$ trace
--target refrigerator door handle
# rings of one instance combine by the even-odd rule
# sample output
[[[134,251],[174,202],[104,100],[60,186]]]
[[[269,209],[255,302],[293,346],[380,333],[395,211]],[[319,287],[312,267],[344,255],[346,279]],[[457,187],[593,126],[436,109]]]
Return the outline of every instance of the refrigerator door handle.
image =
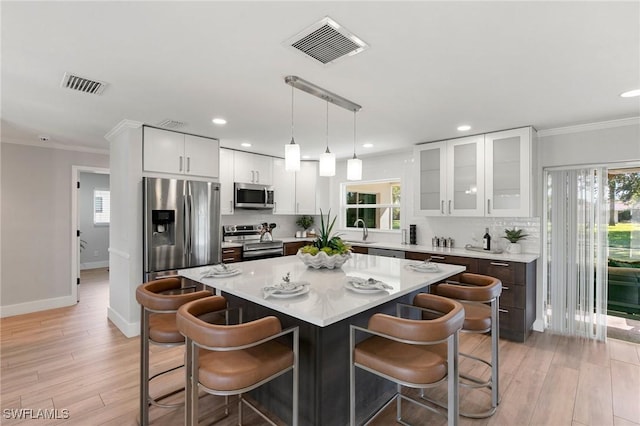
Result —
[[[186,257],[189,255],[189,248],[188,246],[189,242],[188,238],[189,238],[190,217],[189,213],[188,200],[186,193],[183,197],[183,243],[184,251],[183,256]]]

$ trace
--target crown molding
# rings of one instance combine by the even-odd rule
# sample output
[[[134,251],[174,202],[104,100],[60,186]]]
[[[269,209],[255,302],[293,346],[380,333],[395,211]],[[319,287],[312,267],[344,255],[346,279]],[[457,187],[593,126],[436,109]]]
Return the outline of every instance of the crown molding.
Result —
[[[543,137],[583,132],[611,128],[635,125],[640,125],[640,117],[631,117],[629,118],[619,119],[600,122],[577,125],[556,128],[539,130],[537,132],[538,138]]]
[[[141,122],[132,120],[124,119],[111,129],[104,137],[109,141],[110,141],[119,133],[127,129],[139,128],[145,123]]]
[[[9,140],[3,139],[1,143],[6,143],[25,146],[30,146],[34,147],[51,149],[55,149],[78,152],[97,154],[105,155],[109,155],[110,151],[107,149],[93,148],[84,146],[72,145],[63,144],[49,141],[47,142],[20,140]]]

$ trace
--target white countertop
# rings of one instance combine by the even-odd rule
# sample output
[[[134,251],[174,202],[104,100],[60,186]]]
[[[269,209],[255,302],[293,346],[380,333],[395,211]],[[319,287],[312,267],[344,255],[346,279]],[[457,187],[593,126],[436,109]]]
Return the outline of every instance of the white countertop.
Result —
[[[296,255],[236,263],[232,266],[241,270],[241,274],[227,278],[201,278],[208,266],[181,270],[180,275],[208,286],[283,313],[318,326],[324,327],[447,278],[465,270],[463,266],[439,264],[439,272],[415,272],[405,266],[416,261],[359,254],[352,254],[351,258],[341,268],[332,270],[308,268]],[[289,298],[263,297],[263,287],[278,284],[289,271],[291,281],[307,281],[310,285],[310,291],[305,294]],[[345,288],[347,275],[363,278],[373,278],[390,285],[393,289],[367,294],[357,293]]]

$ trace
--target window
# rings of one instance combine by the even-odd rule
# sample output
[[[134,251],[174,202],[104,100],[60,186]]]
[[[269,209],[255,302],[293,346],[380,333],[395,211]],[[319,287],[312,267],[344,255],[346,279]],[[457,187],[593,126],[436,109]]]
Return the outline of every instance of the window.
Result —
[[[361,218],[369,229],[390,230],[399,230],[401,215],[400,207],[401,193],[401,185],[399,180],[395,180],[368,182],[360,182],[356,184],[346,183],[342,184],[343,195],[342,218],[345,228],[356,228],[355,221]]]
[[[106,225],[110,223],[110,190],[99,190],[95,189],[94,192],[94,201],[93,205],[94,217],[94,225]]]

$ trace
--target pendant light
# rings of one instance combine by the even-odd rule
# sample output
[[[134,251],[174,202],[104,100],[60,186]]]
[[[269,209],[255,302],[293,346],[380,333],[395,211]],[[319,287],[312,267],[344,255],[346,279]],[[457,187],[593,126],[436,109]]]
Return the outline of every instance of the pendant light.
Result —
[[[329,102],[327,101],[326,107],[327,111],[326,116],[326,151],[320,155],[319,168],[319,176],[335,176],[335,164],[336,162],[334,154],[330,152],[329,147]]]
[[[291,135],[292,135],[290,143],[285,145],[285,171],[300,171],[300,146],[295,143],[294,136],[294,88],[295,87],[291,86]]]
[[[354,146],[353,158],[348,160],[347,165],[347,180],[352,181],[357,181],[362,179],[362,160],[358,159],[356,155],[356,111],[354,111],[354,127],[353,148]]]

